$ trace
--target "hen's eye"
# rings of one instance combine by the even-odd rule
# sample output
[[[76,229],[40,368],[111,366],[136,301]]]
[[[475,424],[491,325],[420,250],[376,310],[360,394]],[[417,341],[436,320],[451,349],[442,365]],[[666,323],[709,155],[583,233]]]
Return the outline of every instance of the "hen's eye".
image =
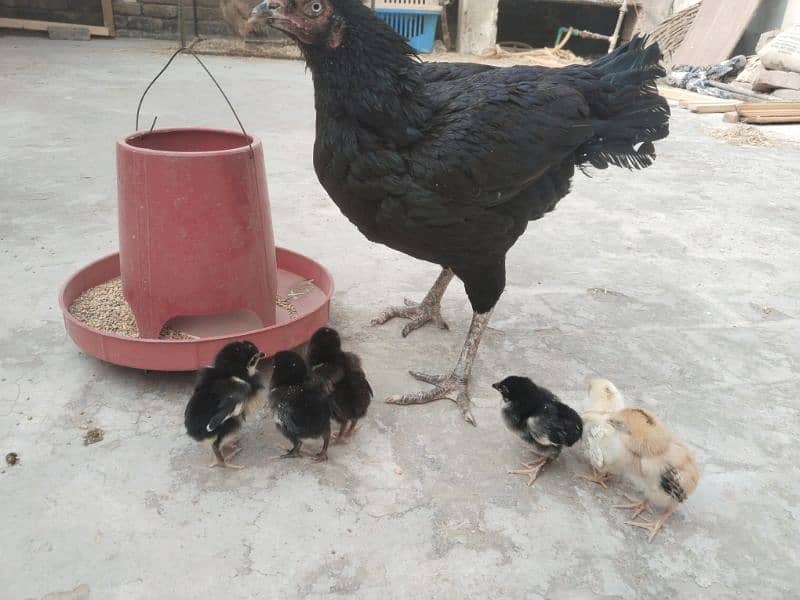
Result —
[[[317,13],[321,12],[322,8],[322,7],[321,3],[317,2],[315,2],[311,4],[311,8],[312,12]]]

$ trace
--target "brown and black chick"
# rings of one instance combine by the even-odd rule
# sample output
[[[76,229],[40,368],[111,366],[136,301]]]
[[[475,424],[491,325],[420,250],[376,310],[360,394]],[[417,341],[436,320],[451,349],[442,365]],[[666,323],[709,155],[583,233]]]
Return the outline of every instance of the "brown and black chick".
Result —
[[[577,412],[559,400],[557,396],[545,388],[538,386],[526,377],[510,376],[492,386],[503,395],[504,404],[502,410],[503,418],[507,427],[532,446],[531,450],[537,456],[536,460],[525,464],[523,469],[509,471],[513,474],[524,474],[529,476],[528,486],[532,485],[547,464],[558,457],[563,447],[575,444],[582,437],[582,420]]]
[[[323,438],[323,446],[319,453],[314,456],[313,460],[319,462],[327,460],[327,449],[329,444],[331,431],[330,423],[331,415],[328,398],[321,381],[312,377],[303,358],[294,351],[280,351],[274,357],[274,367],[270,384],[269,401],[277,429],[294,445],[282,458],[299,457],[302,440],[313,438]]]
[[[348,443],[355,432],[357,422],[364,417],[373,397],[373,392],[361,365],[361,360],[356,354],[342,351],[341,339],[337,331],[324,326],[316,331],[309,342],[308,351],[308,362],[315,376],[321,380],[329,398],[332,417],[340,426],[338,433],[334,437],[334,443]]]
[[[185,426],[188,435],[198,441],[211,441],[215,459],[210,467],[219,466],[240,469],[244,467],[229,462],[241,450],[238,444],[239,431],[246,416],[257,402],[259,393],[264,387],[257,372],[258,363],[267,357],[250,341],[237,341],[224,346],[215,357],[214,365],[200,370],[197,383],[185,410]]]

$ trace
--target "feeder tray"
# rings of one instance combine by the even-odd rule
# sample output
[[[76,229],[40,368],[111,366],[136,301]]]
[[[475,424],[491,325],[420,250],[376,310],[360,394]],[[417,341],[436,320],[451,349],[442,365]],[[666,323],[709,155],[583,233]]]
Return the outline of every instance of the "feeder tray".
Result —
[[[212,363],[215,355],[226,344],[236,340],[245,339],[252,341],[262,351],[270,355],[278,351],[299,346],[308,340],[316,329],[324,325],[329,319],[333,280],[326,269],[311,259],[286,249],[276,247],[278,274],[278,296],[285,297],[303,281],[313,280],[313,286],[308,294],[291,299],[298,313],[294,315],[279,307],[277,313],[277,322],[273,326],[261,327],[254,315],[240,311],[209,317],[182,317],[170,323],[198,339],[179,340],[145,339],[118,335],[97,329],[80,321],[69,312],[69,307],[81,293],[120,275],[119,254],[115,253],[90,264],[74,274],[61,290],[59,301],[68,335],[87,354],[114,364],[141,369],[161,371],[191,371]]]

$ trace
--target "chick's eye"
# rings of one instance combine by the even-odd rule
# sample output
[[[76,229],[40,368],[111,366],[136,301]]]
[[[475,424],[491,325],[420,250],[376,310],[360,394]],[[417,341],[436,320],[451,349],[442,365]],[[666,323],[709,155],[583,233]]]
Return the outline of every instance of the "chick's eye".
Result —
[[[318,2],[313,2],[310,7],[312,12],[315,13],[320,13],[322,10],[322,4]]]

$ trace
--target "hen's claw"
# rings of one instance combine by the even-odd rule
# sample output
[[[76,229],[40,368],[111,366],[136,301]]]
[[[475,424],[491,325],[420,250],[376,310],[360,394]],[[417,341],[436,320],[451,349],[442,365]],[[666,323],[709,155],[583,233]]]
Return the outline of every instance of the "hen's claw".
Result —
[[[448,399],[457,404],[465,420],[475,427],[476,423],[471,411],[472,404],[468,392],[467,383],[453,375],[433,375],[411,371],[410,374],[418,380],[434,385],[434,389],[430,390],[402,395],[393,395],[386,399],[386,403],[400,405],[423,404],[442,399]]]
[[[391,307],[385,310],[371,321],[372,325],[381,325],[396,317],[411,320],[404,327],[402,331],[402,336],[407,337],[411,332],[420,328],[431,321],[441,329],[449,329],[448,325],[441,316],[441,310],[438,302],[428,302],[424,301],[420,303],[404,298],[405,307]]]

